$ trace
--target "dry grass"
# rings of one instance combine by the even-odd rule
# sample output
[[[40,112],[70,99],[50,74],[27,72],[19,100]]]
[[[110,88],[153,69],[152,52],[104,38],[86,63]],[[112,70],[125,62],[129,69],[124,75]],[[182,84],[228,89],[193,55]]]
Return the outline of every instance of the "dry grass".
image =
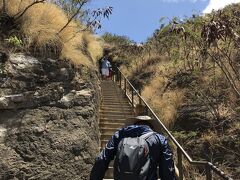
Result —
[[[59,35],[58,33],[63,26],[69,21],[65,13],[55,5],[50,3],[40,3],[36,4],[29,9],[20,20],[20,26],[23,39],[26,47],[31,50],[40,52],[44,56],[53,54],[57,54],[61,59],[67,59],[71,61],[75,64],[83,64],[89,66],[93,64],[93,60],[95,61],[102,53],[102,46],[99,40],[98,40],[91,34],[78,30],[84,27],[72,21]],[[8,1],[8,5],[7,9],[10,16],[13,16],[20,12],[22,12],[27,6],[33,2],[33,0],[14,0]],[[89,56],[82,50],[85,45],[85,51],[88,51]],[[87,40],[83,42],[83,38]]]
[[[98,60],[101,56],[102,58],[103,52],[103,43],[101,39],[89,33],[84,33],[83,39],[84,38],[87,44],[87,48],[90,54],[93,59],[94,60]]]
[[[137,74],[145,72],[153,72],[155,73],[147,86],[145,86],[142,92],[142,95],[146,101],[150,104],[154,111],[167,127],[172,127],[175,122],[177,114],[177,109],[182,103],[184,99],[185,91],[184,89],[177,89],[164,91],[169,79],[168,79],[172,74],[176,73],[176,66],[182,66],[174,64],[169,61],[166,57],[160,56],[150,57],[152,58],[148,59],[149,55],[146,55],[142,57],[136,57],[131,63],[129,67],[124,67],[122,70],[123,73],[128,76],[135,76],[132,74]]]
[[[167,127],[171,127],[174,125],[177,114],[177,108],[182,104],[184,97],[184,90],[179,89],[171,90],[164,92],[162,91],[165,86],[166,82],[167,82],[165,78],[161,77],[156,77],[151,81],[150,85],[145,87],[143,92],[142,94],[143,96],[152,107],[159,117]]]
[[[208,131],[208,132],[204,134],[201,136],[201,140],[206,143],[208,143],[208,145],[213,146],[214,144],[218,144],[219,138],[216,132],[210,131]]]

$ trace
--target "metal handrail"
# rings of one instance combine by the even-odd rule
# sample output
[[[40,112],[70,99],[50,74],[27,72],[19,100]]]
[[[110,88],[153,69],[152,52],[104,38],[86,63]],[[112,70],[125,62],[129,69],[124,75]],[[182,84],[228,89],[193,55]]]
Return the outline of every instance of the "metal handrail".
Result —
[[[121,71],[118,67],[117,70],[118,70],[116,74],[113,78],[114,81],[119,81],[120,88],[122,89],[122,81],[124,82],[123,87],[124,92],[132,106],[133,108],[134,106],[134,96],[135,94],[139,98],[139,102],[143,102],[146,108],[147,112],[151,114],[157,121],[167,134],[173,142],[177,147],[177,154],[178,162],[177,166],[179,170],[179,180],[183,180],[183,172],[182,153],[186,159],[187,159],[189,163],[197,166],[201,166],[205,167],[206,175],[206,180],[212,180],[212,171],[213,171],[220,177],[226,180],[233,180],[232,178],[228,177],[225,173],[215,166],[210,162],[206,161],[195,161],[191,159],[191,158],[183,148],[178,142],[167,128],[158,117],[143,98],[126,77]],[[130,97],[127,93],[127,85],[130,86],[131,95]]]

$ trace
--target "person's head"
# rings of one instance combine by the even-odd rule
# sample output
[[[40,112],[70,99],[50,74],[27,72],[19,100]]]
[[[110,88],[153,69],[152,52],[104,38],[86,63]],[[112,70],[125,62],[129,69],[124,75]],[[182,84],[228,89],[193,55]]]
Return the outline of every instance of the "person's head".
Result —
[[[152,130],[153,128],[153,119],[151,117],[147,116],[135,116],[137,117],[128,118],[126,121],[126,125],[146,125],[150,127]]]
[[[103,56],[108,56],[110,51],[108,48],[104,48],[103,52]]]

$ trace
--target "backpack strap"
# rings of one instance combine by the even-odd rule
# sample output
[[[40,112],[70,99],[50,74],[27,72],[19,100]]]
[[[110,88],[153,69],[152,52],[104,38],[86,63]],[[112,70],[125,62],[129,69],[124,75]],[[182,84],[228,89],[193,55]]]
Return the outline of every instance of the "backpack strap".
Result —
[[[146,133],[140,136],[141,137],[146,140],[147,138],[156,133],[153,131]]]

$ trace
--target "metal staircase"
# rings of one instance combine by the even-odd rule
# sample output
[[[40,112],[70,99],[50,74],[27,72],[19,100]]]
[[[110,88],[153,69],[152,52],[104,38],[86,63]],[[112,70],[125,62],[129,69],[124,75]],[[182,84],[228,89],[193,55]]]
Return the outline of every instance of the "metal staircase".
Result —
[[[100,134],[100,150],[105,147],[106,144],[116,130],[124,126],[126,118],[134,116],[134,107],[139,104],[145,108],[144,115],[147,115],[153,118],[155,122],[154,126],[156,131],[160,132],[166,136],[168,136],[169,141],[175,146],[177,158],[176,162],[179,172],[179,180],[185,179],[184,176],[183,160],[185,159],[191,166],[199,167],[204,170],[203,174],[206,180],[212,180],[219,179],[232,180],[232,178],[228,177],[224,172],[219,169],[210,162],[204,161],[194,161],[181,146],[171,133],[165,126],[137,91],[119,69],[118,70],[117,75],[114,76],[113,81],[107,80],[101,82],[102,97],[102,101],[100,109],[100,118],[99,122]],[[113,179],[113,172],[112,161],[108,170],[105,174],[105,179]]]

